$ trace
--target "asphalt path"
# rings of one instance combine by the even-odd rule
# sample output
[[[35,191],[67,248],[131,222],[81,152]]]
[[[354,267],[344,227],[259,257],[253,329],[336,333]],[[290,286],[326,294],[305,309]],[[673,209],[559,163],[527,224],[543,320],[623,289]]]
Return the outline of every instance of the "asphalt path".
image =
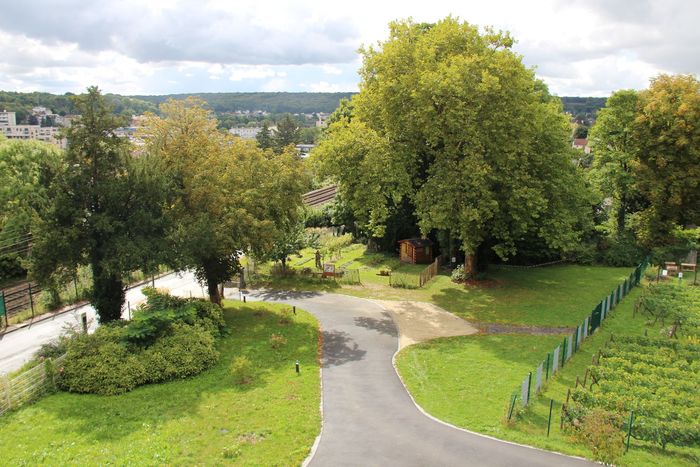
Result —
[[[587,461],[493,439],[450,426],[425,415],[415,405],[395,372],[392,361],[398,347],[397,329],[389,314],[377,304],[370,301],[343,295],[283,292],[279,293],[254,293],[248,296],[251,300],[280,301],[296,305],[314,314],[320,322],[323,339],[322,373],[323,393],[323,425],[320,440],[308,465],[317,466],[575,466],[594,465]]]
[[[323,402],[323,423],[321,437],[309,462],[313,466],[575,466],[594,465],[587,461],[501,441],[449,426],[426,415],[414,404],[396,373],[392,361],[398,347],[397,328],[390,315],[379,305],[370,301],[342,295],[296,292],[255,292],[247,295],[248,299],[284,302],[296,305],[314,314],[320,322],[323,340],[322,366]],[[18,368],[44,343],[56,338],[68,326],[77,326],[82,312],[87,313],[92,330],[96,325],[93,307],[87,306],[0,336],[0,373]],[[204,291],[189,272],[181,275],[172,274],[156,280],[156,286],[169,289],[173,294],[181,296],[204,296]],[[133,307],[145,299],[139,286],[127,291],[127,300]],[[226,291],[227,298],[239,298],[239,291],[235,289]]]
[[[65,332],[67,327],[74,327],[79,328],[82,313],[86,313],[90,332],[94,330],[97,325],[95,310],[91,305],[87,304],[73,311],[63,313],[4,334],[0,334],[0,374],[10,372],[19,368],[30,359],[40,346],[53,340]],[[192,273],[186,272],[184,273],[172,273],[155,280],[156,287],[169,289],[172,294],[182,296],[204,296],[204,290],[197,282]],[[129,307],[134,308],[144,301],[145,297],[140,290],[144,287],[151,286],[151,282],[126,290],[126,304],[123,311],[123,318],[129,318]]]

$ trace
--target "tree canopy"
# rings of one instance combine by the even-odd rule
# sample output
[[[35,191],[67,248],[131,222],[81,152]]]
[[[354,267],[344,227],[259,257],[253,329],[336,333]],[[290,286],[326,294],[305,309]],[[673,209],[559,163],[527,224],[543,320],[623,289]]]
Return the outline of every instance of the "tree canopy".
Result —
[[[337,179],[341,193],[355,211],[356,217],[376,236],[380,236],[387,219],[409,202],[424,236],[439,230],[458,240],[467,255],[474,255],[479,247],[486,244],[503,259],[517,252],[517,242],[531,234],[543,238],[549,247],[563,251],[575,246],[590,206],[588,192],[571,159],[568,122],[558,101],[551,98],[544,84],[535,79],[534,72],[523,65],[521,57],[511,50],[513,39],[507,34],[487,29],[482,33],[474,26],[450,17],[435,24],[416,24],[409,20],[390,24],[390,39],[376,47],[363,48],[360,93],[353,98],[351,120],[339,115],[315,153],[322,171]]]
[[[284,152],[278,156],[262,150],[253,142],[240,140],[217,130],[215,120],[199,99],[190,98],[182,101],[171,100],[161,105],[162,118],[152,114],[148,116],[142,135],[145,142],[145,152],[161,160],[167,177],[173,181],[170,206],[167,215],[171,221],[168,242],[175,253],[172,264],[179,269],[194,269],[199,279],[206,282],[211,300],[219,304],[221,298],[217,286],[240,270],[240,255],[246,252],[265,252],[273,247],[279,225],[288,225],[296,218],[304,186],[303,171],[295,153]]]
[[[114,131],[124,122],[113,114],[105,99],[96,87],[90,87],[85,95],[72,97],[73,103],[82,116],[66,132],[69,145],[57,175],[47,186],[50,202],[39,214],[33,229],[34,243],[30,272],[37,280],[49,284],[72,273],[78,265],[87,264],[91,265],[93,282],[91,300],[102,323],[120,319],[124,296],[123,274],[136,269],[151,269],[159,262],[163,227],[161,209],[164,203],[161,179],[145,159],[137,160],[131,155],[128,140],[118,137]]]

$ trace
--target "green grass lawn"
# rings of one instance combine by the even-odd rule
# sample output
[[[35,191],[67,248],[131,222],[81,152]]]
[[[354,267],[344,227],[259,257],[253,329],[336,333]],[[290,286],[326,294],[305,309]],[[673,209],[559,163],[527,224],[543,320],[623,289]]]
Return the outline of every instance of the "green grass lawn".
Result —
[[[413,300],[433,303],[459,316],[471,321],[543,326],[564,326],[575,327],[589,314],[597,303],[630,274],[632,268],[567,265],[528,269],[490,268],[485,286],[472,287],[454,283],[446,272],[438,275],[422,288],[398,288],[389,286],[389,277],[377,275],[380,270],[390,268],[395,270],[394,274],[404,277],[407,283],[418,283],[418,276],[426,265],[411,265],[401,264],[396,256],[380,253],[367,253],[364,246],[355,244],[345,250],[335,263],[339,267],[344,264],[349,269],[360,269],[361,285],[344,285],[329,279],[324,279],[296,276],[284,278],[275,278],[268,275],[270,264],[258,266],[259,275],[248,286],[292,290],[330,291],[362,297],[390,300]],[[313,250],[302,250],[302,258],[292,257],[290,265],[296,268],[314,266]]]
[[[191,379],[141,387],[127,394],[111,397],[62,393],[51,395],[29,406],[0,417],[0,449],[3,465],[210,465],[228,464],[245,465],[299,465],[307,455],[320,429],[320,392],[318,350],[318,324],[313,316],[298,309],[293,324],[281,325],[279,319],[282,305],[227,303],[225,315],[230,332],[219,344],[221,359],[215,367]],[[236,385],[228,369],[232,359],[244,354],[251,360],[256,375],[250,384]],[[288,342],[281,349],[273,350],[268,340],[273,333],[282,334]],[[296,360],[300,361],[302,371],[298,376],[293,367]]]
[[[397,357],[397,366],[410,391],[422,407],[436,417],[466,428],[505,439],[574,455],[591,456],[589,449],[573,441],[559,429],[559,416],[568,388],[573,387],[577,376],[583,377],[593,355],[610,337],[611,333],[618,335],[643,335],[645,331],[654,334],[659,332],[659,327],[648,326],[644,317],[633,317],[633,303],[639,293],[637,288],[618,306],[597,333],[585,341],[580,350],[545,388],[540,397],[535,399],[510,427],[503,423],[503,418],[510,395],[517,390],[521,381],[561,340],[560,336],[550,337],[521,335],[471,336],[438,340],[405,348]],[[700,449],[667,447],[666,452],[655,446],[633,440],[631,450],[623,457],[623,465],[698,465],[700,461]],[[550,399],[554,399],[554,413],[550,438],[545,437]]]

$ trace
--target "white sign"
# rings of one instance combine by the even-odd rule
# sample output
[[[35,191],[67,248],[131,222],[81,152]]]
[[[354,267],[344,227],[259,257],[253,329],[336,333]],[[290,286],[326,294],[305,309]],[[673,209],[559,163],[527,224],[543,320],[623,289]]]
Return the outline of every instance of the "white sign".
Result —
[[[668,274],[668,270],[664,269],[662,271],[662,276],[666,277]]]

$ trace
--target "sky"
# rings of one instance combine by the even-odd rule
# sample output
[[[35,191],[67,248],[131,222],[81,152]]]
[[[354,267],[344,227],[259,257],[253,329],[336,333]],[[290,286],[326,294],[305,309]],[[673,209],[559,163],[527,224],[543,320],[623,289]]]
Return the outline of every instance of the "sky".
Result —
[[[643,89],[659,73],[700,73],[700,0],[519,0],[342,1],[139,0],[34,0],[30,2],[0,0],[0,90],[10,91],[83,92],[87,86],[97,85],[105,92],[133,95],[208,92],[293,91],[358,91],[361,46],[376,45],[388,38],[388,25],[391,21],[410,18],[417,22],[435,22],[449,15],[483,28],[487,26],[510,32],[516,41],[515,50],[523,56],[523,61],[559,96],[606,96],[617,89]]]

